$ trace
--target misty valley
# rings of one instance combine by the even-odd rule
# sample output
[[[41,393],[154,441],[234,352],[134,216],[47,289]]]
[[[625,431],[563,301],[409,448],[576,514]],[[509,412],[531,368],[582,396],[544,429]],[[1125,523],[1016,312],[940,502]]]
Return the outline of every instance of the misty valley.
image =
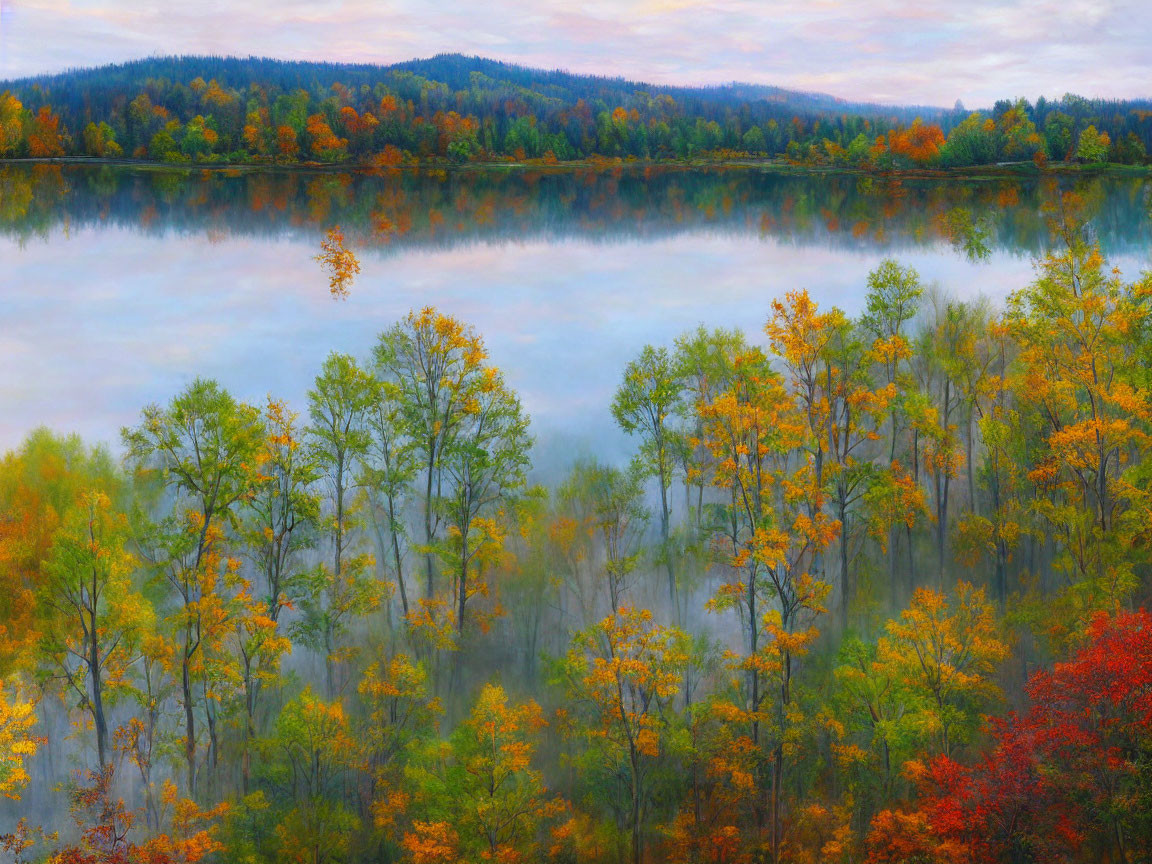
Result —
[[[339,862],[629,864],[1145,862],[1152,849],[1152,375],[1152,181],[1145,174],[1031,173],[939,177],[744,166],[230,167],[6,162],[0,171],[0,833],[3,860],[68,864],[335,864]]]

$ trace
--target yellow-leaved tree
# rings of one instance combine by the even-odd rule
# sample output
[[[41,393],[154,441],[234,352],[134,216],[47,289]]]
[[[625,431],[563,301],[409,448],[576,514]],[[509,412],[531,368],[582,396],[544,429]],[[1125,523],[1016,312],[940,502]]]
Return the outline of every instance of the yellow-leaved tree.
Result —
[[[994,613],[982,589],[965,582],[958,582],[952,599],[940,592],[925,588],[917,589],[909,607],[887,625],[887,635],[878,641],[876,675],[891,674],[927,701],[923,722],[924,731],[936,738],[938,753],[948,756],[977,729],[984,710],[1001,695],[995,677],[998,667],[1008,656],[1008,647],[1000,636]]]
[[[407,772],[415,787],[412,811],[417,817],[401,843],[412,861],[489,861],[504,864],[525,864],[540,860],[539,836],[544,823],[562,811],[564,805],[548,795],[542,774],[532,767],[536,736],[547,724],[540,708],[534,701],[511,705],[502,686],[485,684],[469,714],[447,741],[433,741]]]
[[[33,734],[37,719],[33,702],[22,694],[18,679],[0,680],[0,795],[19,800],[21,790],[29,780],[25,764],[35,754],[41,739]]]
[[[814,621],[825,612],[829,587],[814,571],[819,559],[837,535],[839,524],[824,513],[824,495],[817,468],[819,450],[811,441],[813,426],[760,349],[749,349],[733,358],[729,388],[699,410],[702,422],[701,443],[715,462],[713,482],[725,503],[725,520],[712,539],[720,558],[724,580],[707,607],[716,614],[736,616],[746,641],[741,650],[729,652],[730,668],[738,675],[727,718],[745,730],[732,738],[728,761],[753,777],[744,804],[756,831],[751,843],[760,845],[766,821],[772,853],[778,859],[782,843],[781,824],[785,769],[785,742],[799,719],[792,698],[795,667],[819,635]]]
[[[665,751],[669,714],[664,709],[679,691],[687,655],[687,636],[677,628],[658,625],[649,611],[627,606],[576,636],[561,670],[572,701],[579,707],[574,728],[590,746],[587,755],[589,766],[598,766],[599,770],[622,771],[627,778],[624,823],[629,833],[630,858],[636,864],[644,861],[645,821],[653,773]],[[614,795],[613,789],[600,789],[601,794]]]

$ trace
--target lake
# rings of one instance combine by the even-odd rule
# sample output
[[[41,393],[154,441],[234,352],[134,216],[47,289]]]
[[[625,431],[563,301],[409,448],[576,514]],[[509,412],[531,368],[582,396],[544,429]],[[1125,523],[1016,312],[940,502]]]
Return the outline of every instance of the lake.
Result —
[[[1144,178],[902,179],[806,174],[755,169],[465,170],[451,172],[187,171],[139,167],[12,165],[0,167],[0,448],[8,449],[39,424],[118,446],[118,429],[135,420],[144,403],[167,400],[196,375],[214,377],[241,398],[260,402],[271,392],[301,409],[312,378],[330,350],[366,357],[378,333],[413,307],[433,304],[475,325],[533,418],[539,467],[561,466],[582,450],[617,459],[630,449],[610,417],[609,404],[623,366],[645,343],[664,344],[696,325],[740,327],[759,342],[771,299],[804,287],[821,303],[859,311],[867,272],[892,255],[953,296],[1000,299],[1029,280],[1047,238],[1041,206],[1065,188],[1084,195],[1106,255],[1131,279],[1150,265],[1152,181]],[[347,301],[333,300],[315,256],[325,229],[341,224],[363,267]],[[958,210],[986,228],[987,257],[975,258],[947,226]]]

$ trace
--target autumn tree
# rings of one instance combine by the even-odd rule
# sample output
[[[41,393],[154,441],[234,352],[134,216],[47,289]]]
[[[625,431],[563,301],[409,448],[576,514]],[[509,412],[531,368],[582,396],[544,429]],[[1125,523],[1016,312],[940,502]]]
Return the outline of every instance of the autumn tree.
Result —
[[[26,765],[28,760],[33,757],[42,741],[34,732],[38,720],[35,710],[35,705],[26,692],[19,678],[10,677],[5,681],[0,681],[0,794],[7,798],[18,800],[22,789],[29,781]]]
[[[321,525],[332,558],[313,573],[309,594],[304,603],[305,617],[299,628],[302,637],[325,657],[326,691],[331,700],[343,689],[336,671],[345,658],[340,641],[352,619],[372,609],[378,600],[378,590],[370,575],[371,555],[355,553],[362,519],[361,509],[353,492],[359,461],[368,450],[369,436],[364,424],[373,398],[372,378],[350,356],[334,353],[329,356],[308,395],[310,424],[307,431],[308,445],[326,490],[327,510]]]
[[[259,410],[237,401],[213,380],[197,379],[165,407],[150,405],[143,410],[141,425],[121,431],[128,459],[140,481],[169,493],[173,499],[171,513],[144,529],[141,552],[175,596],[176,606],[171,616],[180,638],[181,701],[184,713],[184,741],[188,793],[196,795],[197,754],[195,678],[203,660],[200,652],[212,643],[207,637],[219,638],[223,611],[219,590],[226,529],[235,522],[239,505],[249,492],[264,433]],[[210,767],[216,767],[215,718],[210,708],[205,713],[212,739],[209,756]]]
[[[887,635],[879,641],[877,659],[886,673],[901,675],[913,691],[930,699],[932,706],[924,724],[937,737],[937,751],[947,756],[968,740],[978,725],[979,711],[1001,696],[995,677],[997,667],[1008,655],[1007,645],[1000,639],[996,619],[983,591],[963,581],[957,583],[953,599],[927,588],[916,589],[911,605],[886,626]]]
[[[823,493],[809,439],[811,423],[760,350],[753,348],[734,358],[731,387],[701,409],[704,431],[703,443],[717,463],[714,484],[728,496],[727,522],[716,531],[715,543],[725,579],[707,606],[717,614],[736,613],[745,642],[742,651],[731,656],[732,669],[740,675],[741,689],[729,717],[747,730],[735,743],[754,753],[751,804],[758,832],[768,818],[773,856],[780,855],[786,724],[794,718],[792,704],[794,667],[818,636],[814,621],[824,612],[829,588],[814,572],[817,559],[836,537],[838,525],[824,514]],[[764,766],[771,766],[771,779],[765,775]]]
[[[103,770],[111,759],[107,705],[123,687],[129,664],[135,661],[136,642],[152,625],[152,608],[131,582],[136,562],[126,548],[130,533],[125,515],[116,511],[107,493],[94,488],[84,494],[56,534],[46,564],[47,578],[42,586],[40,602],[53,612],[42,648],[50,659],[62,686],[91,717],[95,731],[98,770]]]
[[[320,509],[319,497],[313,488],[320,475],[312,452],[305,444],[295,415],[283,402],[269,397],[264,414],[265,436],[258,454],[250,495],[247,499],[242,526],[256,578],[243,585],[240,598],[243,612],[237,619],[237,643],[243,683],[244,713],[244,751],[242,767],[242,790],[247,793],[250,774],[251,744],[258,732],[257,717],[261,693],[266,685],[275,683],[280,657],[291,647],[281,632],[280,617],[284,610],[295,608],[306,592],[305,554],[313,548]]]
[[[1010,297],[1005,324],[1018,345],[1014,390],[1023,414],[1040,425],[1044,448],[1035,455],[1028,478],[1039,489],[1032,505],[1059,544],[1058,570],[1064,575],[1063,614],[1084,626],[1096,609],[1119,610],[1136,585],[1131,542],[1137,527],[1133,522],[1132,489],[1124,478],[1127,467],[1147,450],[1148,392],[1145,378],[1138,371],[1139,358],[1129,334],[1143,331],[1148,322],[1148,279],[1126,284],[1116,270],[1108,271],[1097,243],[1089,239],[1078,217],[1079,199],[1067,195],[1050,215],[1055,247],[1038,261],[1036,280]]]
[[[547,724],[538,705],[531,701],[519,705],[511,704],[503,688],[489,683],[482,688],[469,715],[446,742],[433,742],[409,771],[416,785],[413,809],[422,824],[448,826],[455,837],[453,853],[461,860],[497,861],[512,864],[541,860],[540,837],[543,824],[561,810],[561,805],[548,797],[542,774],[533,768],[535,740]],[[403,844],[413,859],[418,859],[432,832],[426,828],[408,833]]]
[[[346,154],[348,140],[335,135],[328,121],[323,114],[313,114],[308,117],[306,123],[306,131],[312,156],[321,161],[330,162],[341,161]]]
[[[276,128],[276,151],[279,157],[286,160],[294,160],[299,153],[299,144],[297,130],[290,125],[282,124]]]
[[[945,142],[945,137],[940,127],[935,124],[926,124],[918,117],[911,126],[903,129],[890,131],[888,138],[888,148],[893,155],[903,157],[918,165],[925,165],[934,162],[938,155],[941,147]]]
[[[1015,860],[1056,861],[1079,860],[1143,861],[1152,839],[1152,821],[1144,804],[1152,793],[1146,766],[1152,710],[1150,706],[1149,615],[1143,613],[1097,614],[1084,635],[1085,641],[1068,660],[1032,674],[1025,688],[1029,703],[1027,710],[992,723],[992,745],[985,755],[965,765],[944,755],[912,768],[919,787],[916,818],[931,831],[935,848],[957,850],[954,860],[988,862]],[[875,835],[888,832],[878,816],[870,842],[876,853],[896,845]],[[895,857],[874,854],[873,861],[894,861]],[[905,825],[914,817],[902,816]]]
[[[425,558],[425,599],[430,600],[435,596],[435,549],[442,525],[442,512],[439,505],[448,455],[454,448],[468,417],[467,409],[483,376],[487,353],[480,337],[467,325],[430,307],[412,311],[403,320],[381,335],[374,352],[376,377],[393,387],[405,428],[413,440],[423,481],[421,511],[424,527],[421,549]]]
[[[226,802],[207,810],[201,809],[195,802],[180,797],[174,783],[167,781],[163,795],[166,828],[138,843],[137,811],[128,807],[122,798],[116,797],[113,766],[109,765],[99,771],[77,771],[65,788],[69,801],[69,811],[79,833],[78,842],[58,849],[49,860],[57,864],[194,864],[223,850],[223,845],[215,838],[218,822],[230,809]]]
[[[650,804],[652,772],[664,749],[668,717],[667,705],[679,690],[686,654],[685,635],[675,628],[655,624],[649,611],[626,606],[591,628],[575,636],[562,671],[572,701],[587,708],[585,733],[591,746],[588,766],[603,765],[627,803],[621,814],[629,835],[630,859],[637,864],[644,860],[646,810]]]
[[[0,157],[6,158],[15,154],[23,140],[23,133],[25,109],[22,103],[11,92],[7,90],[0,94]]]
[[[87,447],[78,436],[60,437],[43,428],[32,432],[17,449],[0,458],[0,676],[33,672],[41,658],[37,651],[52,610],[44,607],[49,554],[62,525],[83,502],[85,494],[93,490],[111,492],[116,488],[115,465],[104,449]]]
[[[895,397],[894,387],[877,388],[871,379],[870,356],[856,326],[837,308],[821,314],[805,292],[789,294],[784,303],[775,302],[767,330],[773,352],[782,360],[807,421],[816,483],[828,487],[828,504],[839,526],[840,629],[846,631],[852,595],[850,565],[866,535],[867,522],[857,517],[877,473],[868,448],[879,436],[879,428],[889,403]]]
[[[329,278],[330,293],[334,299],[347,299],[351,285],[360,271],[360,263],[354,252],[347,247],[344,234],[339,226],[334,226],[325,235],[321,242],[321,252],[313,259],[319,262]]]
[[[1098,131],[1095,125],[1090,124],[1080,132],[1075,149],[1075,159],[1081,162],[1096,163],[1105,161],[1112,142],[1108,133]]]
[[[1097,614],[1087,629],[1083,643],[1068,660],[1032,674],[1026,687],[1030,708],[1026,716],[1009,722],[1001,736],[1001,747],[1020,745],[1037,751],[1041,774],[1056,790],[1065,807],[1079,810],[1075,824],[1082,834],[1088,835],[1097,855],[1123,861],[1136,861],[1152,847],[1152,823],[1146,803],[1152,798],[1152,784],[1147,763],[1152,742],[1152,617],[1144,610],[1113,615]]]
[[[396,653],[386,660],[377,660],[367,666],[358,686],[358,695],[365,714],[358,732],[370,785],[373,816],[377,829],[387,832],[395,828],[398,815],[405,812],[411,797],[403,778],[403,770],[422,738],[434,732],[443,710],[440,700],[431,694],[426,669],[406,654]]]
[[[347,714],[339,701],[323,701],[308,688],[285,705],[277,719],[272,742],[273,778],[287,789],[292,805],[276,828],[283,859],[306,864],[323,864],[344,859],[352,832],[360,822],[340,799],[341,786],[347,773],[357,764],[357,743],[352,736]]]
[[[105,122],[98,123],[88,123],[83,132],[84,147],[89,155],[99,158],[114,158],[122,155],[122,149],[115,139],[114,129]]]
[[[170,701],[174,695],[177,684],[173,679],[172,672],[179,662],[180,648],[176,638],[169,638],[157,627],[142,635],[135,663],[135,674],[128,694],[136,706],[136,712],[114,730],[112,741],[117,763],[122,770],[125,765],[131,765],[137,774],[144,803],[143,809],[146,827],[152,831],[159,831],[161,826],[162,790],[155,780],[164,767]]]
[[[28,153],[33,158],[57,158],[65,155],[64,133],[61,129],[59,116],[53,112],[49,106],[42,106],[33,118],[28,134]]]

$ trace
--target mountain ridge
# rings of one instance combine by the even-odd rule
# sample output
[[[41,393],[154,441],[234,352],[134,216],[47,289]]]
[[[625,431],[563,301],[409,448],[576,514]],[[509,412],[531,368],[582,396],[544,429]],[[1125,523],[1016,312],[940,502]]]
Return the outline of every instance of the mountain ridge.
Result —
[[[735,80],[715,85],[659,84],[617,75],[597,75],[572,71],[558,67],[551,69],[456,52],[446,52],[389,63],[287,60],[257,55],[163,55],[0,80],[0,90],[39,86],[44,89],[90,84],[98,78],[110,83],[139,85],[150,79],[204,77],[206,71],[226,85],[236,87],[260,81],[262,75],[279,81],[296,73],[303,87],[306,74],[319,79],[343,75],[360,84],[359,78],[405,71],[443,83],[457,90],[466,89],[471,75],[478,74],[522,86],[543,84],[568,91],[596,87],[605,95],[622,91],[649,93],[717,103],[756,103],[793,104],[799,109],[817,113],[844,112],[887,117],[912,111],[935,118],[955,112],[940,106],[855,101],[829,93]],[[243,80],[236,76],[240,69],[245,69]]]

